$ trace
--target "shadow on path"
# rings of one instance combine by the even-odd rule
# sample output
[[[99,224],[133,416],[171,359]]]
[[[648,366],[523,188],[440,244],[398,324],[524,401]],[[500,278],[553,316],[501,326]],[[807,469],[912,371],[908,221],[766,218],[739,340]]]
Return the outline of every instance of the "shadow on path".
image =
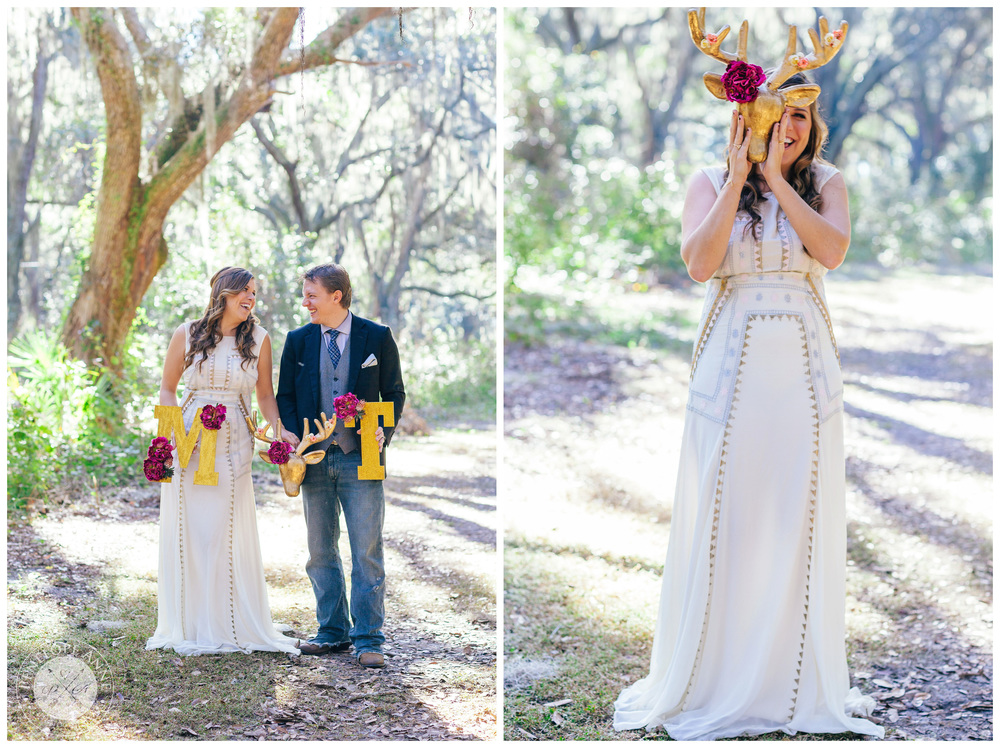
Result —
[[[928,456],[938,457],[986,475],[993,475],[992,454],[969,446],[961,439],[935,433],[883,414],[862,409],[845,402],[845,411],[848,416],[872,421],[890,433],[894,441]]]

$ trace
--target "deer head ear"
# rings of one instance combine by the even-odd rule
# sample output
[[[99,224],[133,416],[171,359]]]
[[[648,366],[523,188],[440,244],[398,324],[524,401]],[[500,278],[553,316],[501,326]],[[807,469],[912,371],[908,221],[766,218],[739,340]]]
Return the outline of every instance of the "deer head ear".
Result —
[[[262,459],[266,462],[270,464],[274,464],[270,458],[267,451],[259,451],[258,453]]]
[[[818,97],[821,91],[820,86],[813,84],[802,84],[779,89],[787,106],[802,108],[810,106]]]
[[[705,73],[703,79],[708,90],[717,98],[724,100],[726,99],[726,92],[721,80],[721,76],[714,73]]]
[[[315,464],[320,462],[325,457],[326,451],[324,450],[316,450],[304,454],[302,457],[307,464]]]

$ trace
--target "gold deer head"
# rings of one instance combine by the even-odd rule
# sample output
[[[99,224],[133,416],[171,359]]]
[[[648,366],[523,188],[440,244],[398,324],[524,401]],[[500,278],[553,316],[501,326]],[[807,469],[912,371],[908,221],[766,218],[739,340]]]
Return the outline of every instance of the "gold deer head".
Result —
[[[328,420],[325,413],[321,413],[322,421],[315,420],[318,434],[310,434],[308,419],[303,419],[303,436],[297,448],[288,455],[288,461],[278,467],[286,495],[290,497],[298,496],[301,484],[305,476],[307,465],[319,463],[325,456],[326,450],[320,450],[304,453],[306,448],[329,437],[335,429],[336,419]],[[262,430],[258,429],[256,412],[252,420],[248,415],[245,420],[257,439],[269,444],[276,440],[265,435],[272,424],[266,424]],[[267,463],[274,464],[266,450],[258,453]],[[276,437],[279,441],[282,429],[280,419],[274,429]]]
[[[813,84],[794,85],[779,90],[780,86],[797,73],[821,67],[832,60],[842,47],[849,25],[843,21],[839,30],[830,33],[826,18],[819,17],[819,35],[813,28],[808,31],[814,49],[813,53],[806,55],[797,54],[797,27],[789,26],[788,46],[783,60],[757,88],[756,97],[751,101],[737,103],[746,125],[752,130],[747,159],[754,164],[765,161],[772,127],[781,119],[786,107],[809,107],[820,94],[820,86]],[[737,55],[723,51],[720,46],[730,31],[728,24],[716,34],[705,34],[705,7],[688,12],[689,29],[694,44],[705,54],[728,65],[735,61],[747,62],[748,21],[744,20],[740,28]],[[730,100],[720,74],[706,73],[704,77],[705,86],[719,99]]]

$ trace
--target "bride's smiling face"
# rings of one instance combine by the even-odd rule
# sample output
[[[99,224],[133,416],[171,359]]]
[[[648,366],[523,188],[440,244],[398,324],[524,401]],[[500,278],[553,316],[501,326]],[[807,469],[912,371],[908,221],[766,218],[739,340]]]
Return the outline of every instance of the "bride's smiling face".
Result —
[[[812,127],[812,116],[809,108],[796,108],[790,107],[785,110],[788,117],[788,124],[786,130],[785,147],[782,159],[782,166],[783,170],[790,168],[802,154],[807,147]]]
[[[251,314],[256,302],[256,289],[255,280],[251,279],[247,285],[241,292],[230,295],[226,301],[226,310],[227,314],[237,319],[241,322],[245,321]]]

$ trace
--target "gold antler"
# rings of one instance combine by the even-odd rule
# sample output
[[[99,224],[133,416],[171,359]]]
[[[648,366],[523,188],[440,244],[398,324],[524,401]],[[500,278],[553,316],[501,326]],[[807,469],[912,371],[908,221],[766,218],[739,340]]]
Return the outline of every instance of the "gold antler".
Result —
[[[317,434],[311,434],[307,418],[303,418],[303,436],[297,449],[294,451],[301,456],[306,448],[329,437],[334,432],[336,425],[336,420],[328,420],[325,412],[321,412],[321,416],[322,420],[314,419],[317,429]]]
[[[266,443],[272,443],[273,439],[266,436],[267,431],[271,427],[271,423],[266,423],[263,430],[259,430],[258,425],[257,413],[254,412],[252,421],[250,416],[245,416],[245,419],[252,432],[257,439],[265,442]],[[281,428],[279,419],[277,428],[275,432],[279,439],[280,438]]]
[[[705,7],[696,10],[692,9],[688,12],[689,29],[693,42],[704,54],[727,64],[734,60],[747,61],[748,21],[744,20],[740,28],[737,55],[728,53],[721,49],[721,45],[731,29],[727,24],[716,34],[708,34],[704,33],[705,23]]]
[[[789,38],[785,56],[781,65],[769,77],[767,83],[768,89],[775,91],[791,77],[797,73],[818,68],[830,62],[842,48],[848,29],[848,22],[842,21],[839,31],[830,32],[826,18],[821,16],[818,21],[819,35],[811,27],[808,32],[814,49],[813,53],[800,56],[797,52],[797,30],[795,26],[789,26]]]

